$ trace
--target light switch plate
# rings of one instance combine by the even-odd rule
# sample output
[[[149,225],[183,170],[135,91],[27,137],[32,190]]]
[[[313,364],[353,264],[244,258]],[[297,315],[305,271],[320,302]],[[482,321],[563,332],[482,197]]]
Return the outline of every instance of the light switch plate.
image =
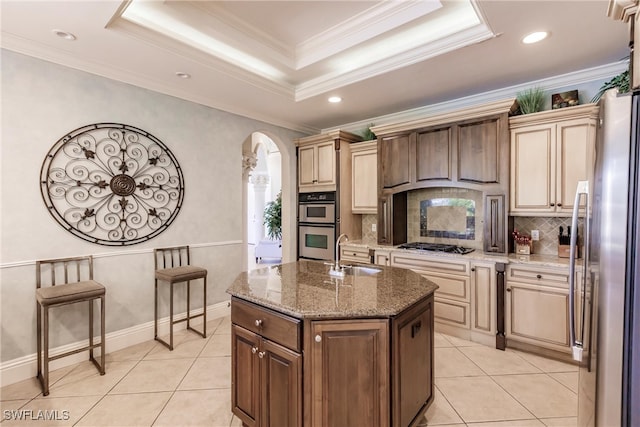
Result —
[[[533,241],[539,241],[539,230],[531,230],[531,237]]]
[[[377,223],[376,225],[375,223],[371,225],[371,230],[372,232],[376,232],[377,230]]]

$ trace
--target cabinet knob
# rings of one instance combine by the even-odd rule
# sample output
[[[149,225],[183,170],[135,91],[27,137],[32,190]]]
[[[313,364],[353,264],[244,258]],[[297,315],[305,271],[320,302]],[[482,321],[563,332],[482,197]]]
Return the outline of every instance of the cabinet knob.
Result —
[[[553,207],[555,206],[555,203],[550,203],[550,206]]]
[[[317,334],[315,337],[315,341],[318,342],[318,343],[322,341],[322,339],[321,335]]]
[[[560,207],[562,206],[562,203],[557,203],[557,206]]]
[[[543,276],[539,274],[535,276],[538,278],[536,279],[541,279],[542,277]]]
[[[258,357],[261,358],[263,358],[265,356],[266,352],[262,351],[258,353]]]
[[[255,326],[258,327],[262,327],[262,325],[263,321],[259,319],[255,320]]]
[[[511,292],[511,288],[507,288],[506,290],[507,292]]]
[[[474,272],[475,272],[475,268],[471,268],[471,271]]]
[[[256,347],[252,347],[251,352],[252,350],[252,354],[256,354],[256,353],[258,350],[258,348]]]

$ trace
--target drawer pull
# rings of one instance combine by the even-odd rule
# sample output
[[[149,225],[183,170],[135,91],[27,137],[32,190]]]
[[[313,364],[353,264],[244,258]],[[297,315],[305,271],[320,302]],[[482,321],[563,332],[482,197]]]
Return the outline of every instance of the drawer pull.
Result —
[[[318,342],[318,343],[322,341],[322,339],[321,335],[317,334],[315,337],[315,341]]]
[[[259,319],[258,319],[256,320],[255,321],[255,326],[258,327],[262,327],[263,321]]]
[[[252,350],[252,354],[256,354],[256,353],[258,350],[258,348],[256,347],[252,347],[251,352]]]
[[[507,292],[511,292],[511,288],[507,288],[506,290]]]
[[[258,357],[262,359],[265,355],[266,353],[262,351],[258,353]]]
[[[537,279],[541,279],[542,277],[543,276],[539,274],[535,277],[537,277]]]

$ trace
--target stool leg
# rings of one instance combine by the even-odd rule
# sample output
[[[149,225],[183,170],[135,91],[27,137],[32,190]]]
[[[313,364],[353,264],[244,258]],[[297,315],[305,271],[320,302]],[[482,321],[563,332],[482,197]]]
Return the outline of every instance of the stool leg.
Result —
[[[203,287],[204,285],[203,294],[203,326],[203,337],[206,338],[207,334],[206,335],[207,315],[206,317],[207,311],[207,279],[206,274],[203,280]]]
[[[42,387],[44,388],[42,372],[42,314],[41,312],[42,308],[40,304],[36,301],[37,317],[37,375]]]
[[[155,279],[154,292],[154,339],[157,339],[158,335],[158,281],[159,280]]]
[[[190,281],[187,281],[187,312],[186,325],[187,329],[191,329],[190,326],[190,317],[191,319],[190,312]]]
[[[101,369],[100,371],[101,375],[105,375],[105,366],[106,362],[105,355],[105,329],[106,331],[105,322],[105,296],[102,296],[101,299]]]
[[[94,300],[90,300],[88,301],[89,307],[89,343],[90,347],[89,354],[89,360],[95,360],[94,355],[93,342],[93,317],[94,313],[93,312],[93,308]]]
[[[43,396],[47,396],[49,393],[49,308],[45,306],[44,311],[44,345],[43,352],[44,350],[43,363]]]
[[[172,352],[173,348],[173,339],[174,311],[174,303],[173,305],[174,297],[173,298],[174,290],[174,284],[172,281],[170,284],[170,341],[169,348]]]

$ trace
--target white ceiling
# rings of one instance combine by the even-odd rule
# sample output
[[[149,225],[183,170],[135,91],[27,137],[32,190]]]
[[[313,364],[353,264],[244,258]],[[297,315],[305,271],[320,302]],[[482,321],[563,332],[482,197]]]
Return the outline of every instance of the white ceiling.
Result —
[[[430,105],[577,72],[606,73],[628,55],[628,26],[607,16],[608,0],[532,1],[453,0],[385,1],[74,1],[1,1],[1,47],[242,115],[309,132],[367,120]],[[551,37],[537,45],[522,45],[520,38],[533,30],[550,30]],[[53,34],[54,29],[73,33],[77,38],[71,42]],[[341,95],[343,103],[328,104],[328,96]],[[189,73],[190,79],[177,78],[176,72]]]

